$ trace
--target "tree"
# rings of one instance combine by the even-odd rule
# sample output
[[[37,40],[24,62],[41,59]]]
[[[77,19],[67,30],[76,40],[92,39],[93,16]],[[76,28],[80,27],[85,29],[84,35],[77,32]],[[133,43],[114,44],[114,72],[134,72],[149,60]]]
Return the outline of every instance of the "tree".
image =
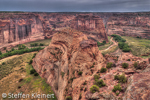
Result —
[[[2,52],[0,50],[0,55],[2,55]]]

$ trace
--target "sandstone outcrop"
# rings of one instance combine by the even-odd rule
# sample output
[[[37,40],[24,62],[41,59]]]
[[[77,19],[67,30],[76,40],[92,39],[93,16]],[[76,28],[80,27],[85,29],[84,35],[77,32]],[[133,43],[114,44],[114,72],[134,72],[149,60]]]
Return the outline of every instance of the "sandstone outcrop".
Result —
[[[33,66],[40,76],[46,78],[47,82],[52,88],[56,95],[58,100],[64,100],[66,96],[72,96],[73,100],[77,100],[82,92],[83,92],[82,97],[83,100],[85,99],[84,94],[85,96],[83,89],[82,90],[80,89],[82,85],[85,81],[90,82],[91,79],[96,72],[102,67],[105,60],[99,50],[96,43],[93,41],[88,39],[86,35],[79,31],[74,30],[69,28],[70,29],[65,29],[61,31],[54,34],[51,42],[50,45],[43,50],[39,52],[33,60]],[[91,71],[91,66],[94,64],[94,65]],[[78,75],[79,72],[83,74]],[[90,88],[89,86],[88,89]]]
[[[137,73],[132,76],[128,79],[128,85],[127,89],[123,98],[123,100],[130,100],[128,99],[133,100],[149,100],[150,98],[150,73],[149,75],[150,71],[150,64],[143,72],[139,73]]]
[[[99,16],[95,16],[90,14],[81,14],[77,16],[71,21],[71,23],[70,27],[84,32],[87,36],[88,38],[93,39],[97,41],[103,42],[101,41],[103,40],[108,41],[107,35],[105,29],[103,21]]]

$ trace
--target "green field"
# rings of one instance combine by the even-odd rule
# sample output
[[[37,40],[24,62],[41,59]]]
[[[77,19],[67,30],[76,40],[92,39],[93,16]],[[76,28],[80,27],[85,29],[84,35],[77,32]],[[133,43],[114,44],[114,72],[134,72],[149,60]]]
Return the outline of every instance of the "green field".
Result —
[[[114,43],[111,41],[110,42],[111,37],[109,36],[108,35],[108,40],[109,42],[104,45],[100,46],[99,45],[99,50],[103,50],[107,48]]]
[[[50,44],[51,40],[52,39],[43,39],[45,40],[41,40],[30,42],[24,44],[28,47],[30,47],[30,44],[33,43],[39,43],[37,44],[43,43],[45,45],[43,46],[48,46]]]
[[[136,56],[141,56],[143,54],[150,53],[150,40],[146,39],[134,38],[135,37],[122,36],[122,38],[126,39],[126,41],[129,45],[131,49],[132,54]]]
[[[2,59],[1,61],[0,59],[0,90],[1,88],[0,94],[5,93],[8,94],[8,93],[17,94],[21,92],[25,94],[30,94],[34,93],[43,94],[54,94],[54,93],[51,88],[46,82],[47,81],[39,76],[35,76],[32,74],[30,74],[30,69],[31,71],[32,67],[33,66],[29,65],[29,62],[32,58],[35,53],[38,53],[36,52],[30,52],[32,53],[27,53],[20,55],[16,55]],[[53,99],[41,99],[44,100],[57,100],[56,97]],[[19,82],[20,79],[22,79],[23,80]],[[2,98],[1,95],[0,96],[0,98]],[[6,100],[8,99],[7,97]],[[30,100],[32,99],[27,99]],[[11,100],[13,100],[12,98]],[[19,87],[21,88],[18,88]]]

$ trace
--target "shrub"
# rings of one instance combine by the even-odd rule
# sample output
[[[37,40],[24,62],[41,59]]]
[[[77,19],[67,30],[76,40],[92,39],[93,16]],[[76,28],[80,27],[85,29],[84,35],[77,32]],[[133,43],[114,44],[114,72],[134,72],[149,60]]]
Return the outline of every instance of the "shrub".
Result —
[[[131,49],[127,47],[128,48],[123,48],[123,52],[130,52],[131,50]]]
[[[99,79],[99,75],[94,75],[94,79],[95,81]]]
[[[117,92],[116,94],[118,97],[119,93],[119,92]]]
[[[117,75],[115,75],[114,78],[115,80],[119,80],[119,76]]]
[[[106,41],[104,39],[103,44],[106,44]]]
[[[84,72],[80,71],[79,70],[78,75],[82,75],[82,73]]]
[[[122,67],[124,68],[128,68],[129,64],[128,66],[128,63],[122,63]]]
[[[18,50],[21,50],[26,48],[27,47],[23,44],[21,44],[18,46]]]
[[[111,68],[113,64],[112,62],[108,62],[106,67],[109,68]]]
[[[32,64],[33,60],[30,60],[29,64]]]
[[[7,63],[3,62],[2,65],[5,65]]]
[[[16,49],[12,48],[11,51],[14,51]]]
[[[2,55],[2,52],[0,50],[0,55]]]
[[[82,94],[80,92],[79,99],[83,98],[82,97]]]
[[[137,68],[138,67],[138,63],[136,62],[134,62],[134,67]]]
[[[32,59],[35,58],[36,54],[35,52],[32,58]]]
[[[4,50],[6,50],[6,47],[3,47]]]
[[[67,100],[72,100],[72,97],[70,96],[68,96],[64,99]]]
[[[82,84],[85,85],[87,84],[86,81]]]
[[[62,78],[64,77],[65,73],[63,72],[61,72]]]
[[[93,65],[89,68],[93,68],[95,66]]]
[[[127,79],[124,74],[120,75],[115,75],[114,78],[115,80],[119,80],[119,82],[124,83],[128,82],[127,81]]]
[[[124,74],[120,75],[119,76],[119,82],[123,83],[127,82],[127,79]]]
[[[127,59],[127,61],[130,61],[130,59]]]
[[[114,89],[111,91],[116,92],[117,90],[120,91],[122,90],[120,84],[116,84],[118,85],[114,86]]]
[[[99,87],[96,85],[92,85],[90,89],[91,92],[94,93],[97,91],[99,91]]]
[[[36,70],[35,69],[31,69],[30,72],[30,74],[32,74],[36,73]]]
[[[39,75],[36,71],[34,74],[34,76],[38,76]]]
[[[74,78],[70,78],[70,79],[72,83],[75,78],[76,80],[76,77],[72,77]]]
[[[108,70],[106,68],[102,67],[100,71],[102,73],[106,72]]]
[[[44,44],[42,43],[40,43],[40,46],[44,46]]]
[[[103,81],[102,78],[101,80],[97,80],[95,81],[95,85],[100,86],[98,87],[102,87],[106,85]]]

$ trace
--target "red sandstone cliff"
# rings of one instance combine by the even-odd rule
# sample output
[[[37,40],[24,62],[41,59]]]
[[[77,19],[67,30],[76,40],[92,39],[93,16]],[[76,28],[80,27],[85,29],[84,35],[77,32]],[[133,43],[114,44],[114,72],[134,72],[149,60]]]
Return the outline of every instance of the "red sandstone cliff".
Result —
[[[40,75],[42,77],[46,78],[47,82],[52,88],[56,95],[58,99],[59,100],[64,100],[65,97],[69,95],[73,97],[73,100],[77,100],[79,98],[81,85],[86,81],[89,81],[96,72],[98,70],[101,68],[105,60],[104,59],[97,46],[97,43],[88,39],[83,33],[72,29],[63,29],[65,30],[55,33],[49,46],[44,49],[37,54],[33,61],[33,66],[35,69]],[[82,75],[78,75],[78,71],[83,71]],[[91,71],[90,67],[94,64],[92,63],[96,63],[95,64]],[[71,82],[71,78],[76,78],[72,80]]]
[[[30,14],[20,14],[15,16],[14,17],[14,18],[11,17],[7,18],[7,17],[3,19],[0,19],[0,47],[10,44],[19,44],[31,41],[34,41],[40,39],[44,39],[44,35],[43,28],[41,21],[38,17],[38,15]]]
[[[82,14],[82,15],[80,14],[71,21],[71,25],[70,26],[75,29],[82,31],[86,34],[88,38],[93,38],[94,40],[101,41],[103,40],[108,41],[107,34],[105,30],[104,23],[103,25],[103,20],[98,16],[94,16],[90,14],[88,15]]]

